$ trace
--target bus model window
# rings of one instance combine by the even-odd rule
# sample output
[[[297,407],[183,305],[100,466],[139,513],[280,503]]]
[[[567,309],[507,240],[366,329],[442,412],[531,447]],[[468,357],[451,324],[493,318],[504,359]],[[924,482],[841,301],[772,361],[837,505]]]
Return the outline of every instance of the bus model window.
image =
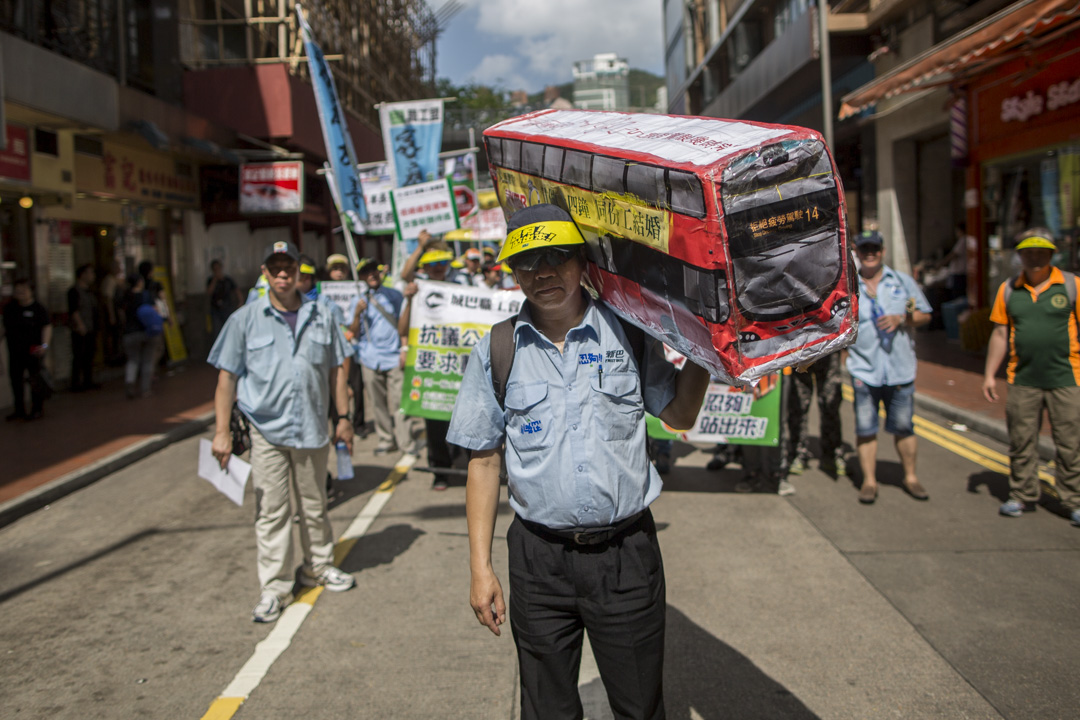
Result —
[[[692,266],[683,265],[683,288],[686,306],[689,311],[712,323],[720,324],[726,322],[730,313],[726,277],[721,270],[711,273],[702,272]]]
[[[663,208],[667,206],[667,194],[664,176],[664,170],[661,168],[633,163],[628,163],[626,178],[626,187],[627,193],[638,198],[651,206]]]
[[[594,157],[592,176],[592,190],[599,192],[610,192],[620,194],[625,194],[624,179],[625,161],[598,155]]]
[[[522,143],[521,160],[521,171],[525,173],[539,177],[543,166],[543,156],[544,146],[538,144],[526,142]]]
[[[563,168],[562,183],[576,185],[583,188],[589,188],[591,184],[591,164],[594,156],[592,154],[570,150],[567,150]]]
[[[487,147],[488,161],[489,165],[502,165],[501,139],[494,137],[490,137],[486,139]]]
[[[561,177],[564,152],[561,148],[547,146],[544,154],[543,171],[542,176],[546,179],[559,182]]]
[[[508,169],[517,171],[521,170],[520,156],[521,146],[521,142],[516,140],[504,139],[502,148],[503,156],[503,165]]]
[[[672,211],[692,216],[701,219],[705,217],[705,209],[703,193],[699,178],[692,173],[670,169],[668,173],[671,192],[670,206]]]

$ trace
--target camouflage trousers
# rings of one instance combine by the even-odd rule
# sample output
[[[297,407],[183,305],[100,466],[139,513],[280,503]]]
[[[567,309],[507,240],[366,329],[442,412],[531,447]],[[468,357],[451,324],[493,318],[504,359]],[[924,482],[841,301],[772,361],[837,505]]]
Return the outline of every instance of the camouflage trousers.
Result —
[[[836,352],[817,361],[804,373],[794,372],[785,379],[791,381],[792,390],[787,414],[789,439],[787,445],[790,453],[789,462],[797,457],[805,461],[810,455],[807,443],[809,414],[815,386],[817,390],[820,421],[821,459],[830,462],[840,449],[842,441],[840,414],[842,394],[841,352]]]

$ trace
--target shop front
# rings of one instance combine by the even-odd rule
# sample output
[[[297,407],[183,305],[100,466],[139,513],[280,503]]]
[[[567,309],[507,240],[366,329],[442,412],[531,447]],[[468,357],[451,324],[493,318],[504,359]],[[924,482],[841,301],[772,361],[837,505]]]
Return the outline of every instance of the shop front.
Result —
[[[1080,207],[1080,47],[1068,35],[996,67],[974,81],[968,88],[970,160],[967,189],[968,230],[979,240],[978,264],[969,264],[969,284],[978,288],[974,298],[983,306],[988,306],[999,284],[1020,271],[1014,248],[1020,231],[1036,225],[1052,231],[1058,248],[1054,263],[1065,270],[1080,270],[1077,218]]]
[[[6,148],[0,151],[0,307],[13,293],[13,281],[19,277],[31,277],[33,265],[32,216],[33,199],[30,193],[31,177],[29,127],[9,122],[4,129],[6,133]]]

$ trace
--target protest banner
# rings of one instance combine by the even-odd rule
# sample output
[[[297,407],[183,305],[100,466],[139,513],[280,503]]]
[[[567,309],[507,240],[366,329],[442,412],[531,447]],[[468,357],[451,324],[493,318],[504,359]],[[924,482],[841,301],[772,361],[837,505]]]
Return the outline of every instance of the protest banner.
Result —
[[[409,348],[406,359],[401,407],[406,415],[449,421],[472,348],[488,333],[494,324],[519,312],[525,296],[520,291],[494,290],[448,283],[418,280],[418,294],[412,299],[409,335]]]
[[[587,276],[600,298],[623,318],[686,355],[724,381],[745,387],[782,368],[808,362],[849,345],[855,339],[857,291],[848,249],[843,191],[829,150],[818,133],[804,128],[720,119],[570,110],[544,110],[508,119],[484,131],[487,158],[499,200],[507,216],[525,206],[551,202],[568,211],[586,239]]]
[[[304,44],[328,161],[327,181],[335,185],[332,189],[339,213],[352,233],[364,233],[367,214],[359,178],[357,174],[357,159],[350,132],[348,131],[345,113],[340,102],[330,67],[318,45],[314,40],[299,3],[296,9]],[[351,256],[355,254],[350,237],[346,237]]]
[[[409,186],[432,181],[439,177],[439,156],[442,138],[443,99],[429,99],[428,100],[386,103],[379,106],[379,112],[385,152],[389,163],[390,173],[396,187]]]
[[[319,295],[328,299],[340,308],[347,321],[352,321],[352,307],[359,295],[366,289],[366,285],[359,286],[355,281],[324,281],[319,283]]]
[[[389,165],[385,163],[378,163],[367,167],[362,166],[359,175],[366,202],[368,221],[366,225],[366,232],[370,235],[393,234],[395,230],[392,202],[390,196],[390,192],[395,186],[389,172]]]
[[[476,213],[479,209],[476,185],[476,167],[477,161],[475,148],[460,151],[441,154],[442,164],[442,176],[450,179],[459,216],[462,220]]]
[[[245,163],[240,166],[239,210],[243,214],[270,213],[298,213],[302,211],[304,202],[303,191],[303,161],[282,161],[265,163]]]
[[[647,416],[648,436],[655,439],[676,439],[697,443],[717,443],[733,445],[757,445],[775,447],[779,444],[780,432],[781,392],[782,374],[778,373],[764,377],[753,390],[735,387],[717,382],[710,383],[694,426],[686,432],[677,432],[652,415]]]
[[[425,230],[433,235],[441,235],[460,226],[449,181],[445,178],[430,182],[392,190],[391,195],[397,236],[395,241],[391,268],[394,277],[398,276],[406,258],[415,250],[420,231]]]

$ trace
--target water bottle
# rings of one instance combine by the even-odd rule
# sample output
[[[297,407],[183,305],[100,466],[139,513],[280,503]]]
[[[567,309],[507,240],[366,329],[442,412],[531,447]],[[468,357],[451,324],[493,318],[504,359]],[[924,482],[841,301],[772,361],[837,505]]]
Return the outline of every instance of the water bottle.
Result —
[[[872,323],[873,322],[877,331],[882,349],[886,352],[891,352],[894,332],[881,329],[877,325],[878,319],[882,317],[884,313],[881,307],[873,298],[871,301]]]
[[[354,478],[354,474],[351,455],[345,441],[340,441],[336,443],[337,461],[337,478],[339,481],[350,480]]]

